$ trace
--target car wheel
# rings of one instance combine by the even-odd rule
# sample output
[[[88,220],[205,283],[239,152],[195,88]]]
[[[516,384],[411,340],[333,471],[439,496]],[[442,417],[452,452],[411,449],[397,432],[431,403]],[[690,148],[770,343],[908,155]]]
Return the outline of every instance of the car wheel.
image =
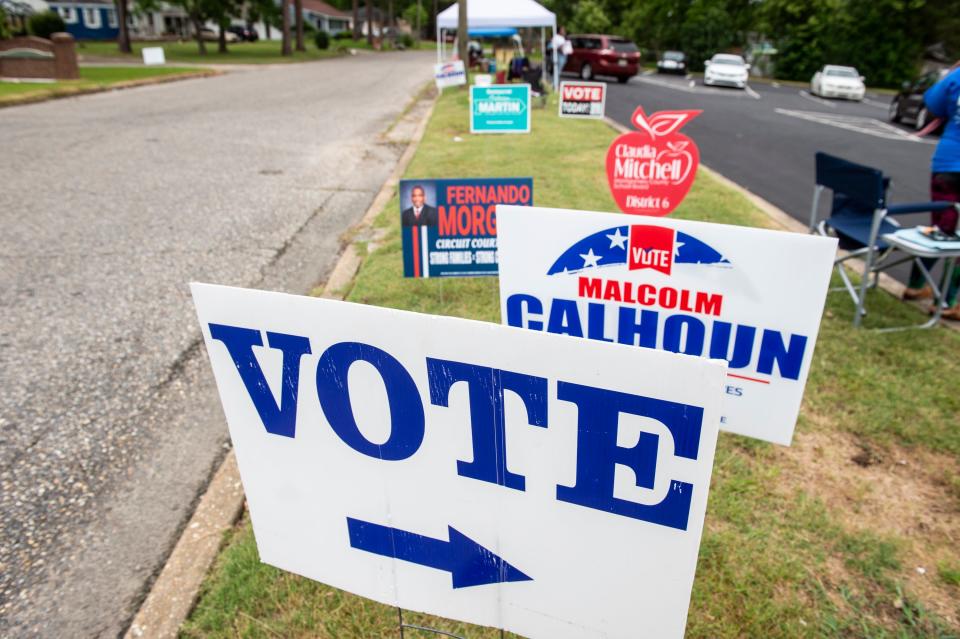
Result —
[[[628,82],[630,78],[630,76],[617,76],[619,77],[617,79],[619,83],[624,84]]]
[[[593,72],[591,66],[588,64],[584,64],[580,71],[580,76],[582,80],[588,81],[593,78]]]
[[[915,129],[919,131],[923,129],[927,125],[929,118],[927,109],[924,107],[918,111],[915,122]]]
[[[900,104],[898,99],[894,99],[891,103],[888,109],[888,118],[890,122],[896,123],[900,122],[901,118],[900,109]]]

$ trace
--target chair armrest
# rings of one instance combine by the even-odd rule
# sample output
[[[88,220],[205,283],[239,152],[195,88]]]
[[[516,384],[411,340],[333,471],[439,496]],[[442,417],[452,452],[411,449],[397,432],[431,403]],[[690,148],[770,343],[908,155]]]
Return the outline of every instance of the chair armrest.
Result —
[[[902,204],[888,206],[887,211],[888,215],[896,215],[937,211],[955,207],[960,207],[960,204],[947,201],[938,201],[934,202]]]

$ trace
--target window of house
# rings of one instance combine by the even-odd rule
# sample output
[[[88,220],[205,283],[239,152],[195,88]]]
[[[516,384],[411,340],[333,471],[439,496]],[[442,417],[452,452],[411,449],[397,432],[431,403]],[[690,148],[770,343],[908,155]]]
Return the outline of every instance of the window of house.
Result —
[[[59,7],[58,11],[66,24],[73,24],[77,23],[78,19],[76,11],[73,7]]]
[[[113,9],[107,9],[108,26],[112,28],[118,28],[118,21],[116,11]]]
[[[102,25],[100,12],[98,8],[84,8],[84,23],[88,28],[95,29],[99,29]]]

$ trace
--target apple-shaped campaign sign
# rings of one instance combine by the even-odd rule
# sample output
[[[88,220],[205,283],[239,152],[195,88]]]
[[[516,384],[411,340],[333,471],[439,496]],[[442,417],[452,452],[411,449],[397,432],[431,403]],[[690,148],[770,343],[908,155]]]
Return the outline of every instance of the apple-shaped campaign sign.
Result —
[[[678,132],[682,126],[700,114],[701,110],[661,111],[647,116],[639,105],[630,120],[638,130],[623,134],[616,138],[608,150],[606,164],[608,181],[614,198],[623,213],[664,216],[672,212],[686,196],[694,180],[699,162],[699,153],[694,141]]]

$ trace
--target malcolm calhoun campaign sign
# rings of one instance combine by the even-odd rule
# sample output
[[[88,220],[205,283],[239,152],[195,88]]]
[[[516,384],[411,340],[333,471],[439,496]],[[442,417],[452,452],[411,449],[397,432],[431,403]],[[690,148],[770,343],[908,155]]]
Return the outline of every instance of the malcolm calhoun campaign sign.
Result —
[[[722,362],[519,330],[499,325],[298,296],[193,284],[194,299],[235,449],[261,559],[269,564],[387,604],[548,639],[653,637],[665,639],[683,636],[710,482],[725,367]]]
[[[498,273],[496,224],[496,208],[497,204],[532,205],[533,178],[499,178],[485,179],[400,180],[400,200],[404,277],[482,276]]]
[[[812,358],[837,244],[835,239],[727,225],[605,213],[498,206],[501,311],[503,321],[511,326],[727,360],[729,364],[721,429],[785,445],[790,444]]]

